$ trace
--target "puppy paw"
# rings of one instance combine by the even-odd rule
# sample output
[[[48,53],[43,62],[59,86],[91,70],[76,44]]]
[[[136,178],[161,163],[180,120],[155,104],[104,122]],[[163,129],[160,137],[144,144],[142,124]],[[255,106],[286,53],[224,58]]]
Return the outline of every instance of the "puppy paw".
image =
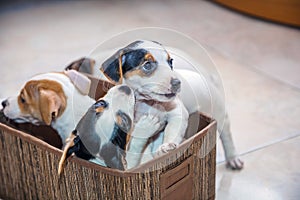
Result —
[[[153,134],[157,132],[161,125],[159,118],[155,116],[149,115],[143,115],[135,125],[134,130],[132,134],[132,136],[142,138],[148,138],[152,136],[153,136]]]
[[[234,170],[241,170],[243,168],[244,164],[244,162],[237,156],[231,159],[229,159],[225,162],[227,162],[226,165],[227,168]]]
[[[173,143],[165,143],[161,145],[160,145],[156,154],[157,154],[157,156],[165,154],[176,149],[177,148],[177,144]]]

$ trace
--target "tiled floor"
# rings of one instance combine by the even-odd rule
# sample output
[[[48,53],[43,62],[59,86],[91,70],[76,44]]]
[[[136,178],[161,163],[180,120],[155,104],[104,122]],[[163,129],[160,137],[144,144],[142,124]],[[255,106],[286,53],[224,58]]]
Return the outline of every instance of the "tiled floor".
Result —
[[[0,98],[4,98],[13,94],[27,78],[37,73],[62,69],[65,64],[81,56],[86,55],[101,42],[122,31],[144,26],[158,26],[178,30],[190,36],[205,46],[217,66],[223,80],[228,108],[232,123],[233,136],[237,147],[245,163],[245,169],[239,172],[232,172],[224,167],[222,149],[218,150],[217,187],[217,199],[300,199],[300,174],[299,170],[300,164],[299,158],[300,148],[300,54],[300,31],[295,29],[265,22],[243,16],[206,1],[167,1],[129,1],[75,1],[66,1],[50,3],[26,4],[0,7],[0,57],[1,63]]]

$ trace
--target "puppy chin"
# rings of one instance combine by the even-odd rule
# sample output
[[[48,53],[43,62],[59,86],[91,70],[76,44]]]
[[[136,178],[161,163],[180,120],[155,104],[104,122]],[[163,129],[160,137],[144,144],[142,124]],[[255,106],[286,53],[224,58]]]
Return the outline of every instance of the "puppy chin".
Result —
[[[24,118],[19,115],[21,114],[16,111],[18,110],[13,110],[9,108],[4,108],[3,111],[4,115],[11,120],[12,120],[18,123],[24,123],[27,121],[23,119]]]
[[[10,120],[11,120],[16,123],[31,123],[35,125],[40,125],[44,123],[41,121],[31,116],[22,116],[18,111],[20,110],[16,109],[11,109],[11,107],[7,107],[3,109],[3,114]]]
[[[154,100],[160,102],[169,102],[174,100],[176,96],[176,93],[161,93],[151,92],[149,93],[139,93],[140,99],[150,100]]]
[[[4,116],[8,117],[11,120],[16,123],[29,123],[39,126],[39,125],[43,125],[44,123],[37,119],[32,117],[21,117],[23,116],[16,117],[12,118],[14,117],[10,117],[6,115]]]

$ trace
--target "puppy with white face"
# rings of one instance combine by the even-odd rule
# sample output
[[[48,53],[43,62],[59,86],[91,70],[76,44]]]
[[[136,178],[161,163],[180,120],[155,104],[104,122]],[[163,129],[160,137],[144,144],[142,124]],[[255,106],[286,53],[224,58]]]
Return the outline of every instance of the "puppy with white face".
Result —
[[[89,108],[85,115],[81,119],[72,133],[64,150],[64,152],[59,164],[58,174],[61,174],[65,160],[74,153],[78,157],[95,162],[98,164],[112,168],[123,170],[127,169],[127,164],[132,165],[131,162],[136,162],[128,158],[125,160],[127,139],[128,135],[139,135],[145,132],[145,128],[149,133],[154,133],[160,125],[156,117],[149,117],[149,119],[144,118],[136,124],[133,123],[135,99],[133,91],[127,85],[119,85],[111,88],[104,97],[101,98]]]
[[[229,166],[233,169],[242,169],[243,163],[238,157],[234,147],[229,126],[229,120],[225,110],[217,84],[210,80],[206,80],[199,74],[188,69],[192,64],[175,55],[170,55],[162,45],[156,42],[150,41],[136,41],[121,49],[103,63],[100,69],[109,80],[116,84],[125,84],[134,90],[136,99],[135,120],[138,120],[143,114],[155,112],[159,119],[166,123],[164,139],[163,143],[159,149],[162,153],[173,149],[182,141],[187,125],[188,115],[198,111],[210,114],[218,121],[218,131],[220,132],[227,161]],[[173,69],[173,58],[174,60],[174,66],[182,69]],[[129,149],[134,144],[130,143]]]
[[[28,81],[22,87],[18,96],[8,98],[2,102],[3,110],[5,116],[17,123],[23,123],[28,122],[37,125],[43,124],[51,126],[57,131],[61,138],[64,145],[66,139],[74,128],[89,106],[95,101],[88,96],[90,84],[90,80],[84,76],[73,70],[62,73],[47,73],[34,76]]]
[[[124,83],[134,91],[136,100],[135,109],[135,122],[139,121],[144,115],[149,115],[157,117],[162,125],[155,131],[158,133],[164,129],[164,138],[163,142],[158,149],[158,154],[167,152],[175,149],[183,140],[188,121],[188,112],[182,102],[177,96],[177,94],[180,90],[180,85],[181,83],[172,69],[172,60],[169,54],[165,51],[161,45],[153,42],[138,42],[133,43],[119,51],[103,63],[101,70],[107,77],[109,79],[116,84]],[[132,135],[131,139],[128,145],[128,151],[134,153],[141,155],[147,144],[147,140],[145,138],[149,139],[152,135],[152,133],[148,135],[144,133],[140,135]],[[138,162],[129,167],[131,168],[138,164]]]

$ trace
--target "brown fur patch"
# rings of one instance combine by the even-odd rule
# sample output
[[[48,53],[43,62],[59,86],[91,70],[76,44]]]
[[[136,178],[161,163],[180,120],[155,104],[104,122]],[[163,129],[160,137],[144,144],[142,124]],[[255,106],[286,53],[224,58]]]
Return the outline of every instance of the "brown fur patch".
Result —
[[[169,53],[167,51],[167,59],[168,61],[171,60],[171,57]]]
[[[145,60],[146,60],[150,61],[155,62],[155,59],[152,54],[148,53],[145,55]]]
[[[150,77],[145,74],[144,73],[140,68],[136,68],[136,69],[129,71],[124,75],[125,79],[127,79],[133,76],[148,77]]]
[[[119,84],[117,85],[122,84],[123,78],[123,73],[122,64],[123,66],[122,59],[122,54],[120,54],[119,59],[119,74],[120,78],[118,83],[116,84]]]
[[[105,108],[101,107],[99,107],[95,109],[96,113],[102,113],[103,112]]]
[[[60,116],[64,111],[66,107],[67,102],[66,101],[66,97],[63,91],[62,87],[58,82],[50,80],[34,80],[27,82],[23,89],[22,89],[18,98],[18,102],[21,113],[26,115],[30,115],[35,118],[39,119],[39,120],[44,122],[48,125],[50,125],[52,120]]]

